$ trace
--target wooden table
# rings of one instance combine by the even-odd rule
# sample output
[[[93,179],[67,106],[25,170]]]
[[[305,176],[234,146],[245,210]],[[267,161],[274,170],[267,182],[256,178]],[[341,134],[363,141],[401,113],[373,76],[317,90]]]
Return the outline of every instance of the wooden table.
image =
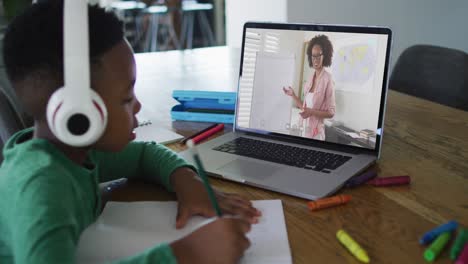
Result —
[[[452,219],[459,221],[463,227],[468,227],[468,112],[444,106],[389,90],[388,97],[382,155],[376,166],[380,176],[401,175],[411,175],[412,182],[410,186],[383,188],[364,186],[353,189],[342,189],[340,193],[353,195],[353,200],[347,205],[315,212],[311,212],[307,209],[306,200],[218,179],[210,179],[213,186],[223,191],[239,193],[252,200],[271,199],[281,199],[283,203],[289,240],[294,263],[359,263],[335,238],[336,231],[340,228],[347,230],[367,251],[373,263],[425,263],[422,256],[425,248],[417,243],[422,234],[440,224]],[[167,78],[161,82],[166,84],[172,81],[174,86],[161,87],[168,90],[145,90],[144,83],[137,80],[137,95],[154,94],[154,98],[140,98],[144,105],[153,103],[149,107],[165,108],[164,112],[159,112],[162,120],[168,120],[168,100],[171,89],[179,89],[178,84],[197,75],[213,73],[213,79],[205,82],[215,82],[220,86],[233,83],[231,73],[236,75],[235,58],[236,51],[223,47],[207,49],[195,50],[185,54],[179,51],[156,54],[137,55],[137,60],[140,66],[143,60],[151,57],[158,66],[153,66],[153,71],[166,61],[179,72],[172,77],[160,72]],[[159,187],[138,183],[134,183],[114,196],[114,200],[174,200],[174,196],[164,191]],[[181,133],[186,133],[208,124],[196,124],[185,122],[172,122],[172,128]],[[435,263],[450,263],[447,249]],[[203,63],[189,70],[183,63],[187,58],[194,63]],[[169,146],[177,151],[184,149],[180,144],[173,144]],[[203,58],[195,55],[210,53],[215,55]],[[218,67],[212,68],[212,61],[219,61]],[[140,72],[151,70],[138,68]],[[223,76],[217,76],[222,69]],[[160,106],[157,102],[166,103]]]

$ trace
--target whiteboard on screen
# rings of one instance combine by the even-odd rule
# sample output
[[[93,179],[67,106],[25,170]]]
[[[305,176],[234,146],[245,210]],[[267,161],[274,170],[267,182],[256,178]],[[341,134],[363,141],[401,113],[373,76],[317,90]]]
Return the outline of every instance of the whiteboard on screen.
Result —
[[[289,133],[289,129],[291,117],[291,97],[284,94],[282,87],[293,86],[296,64],[294,54],[278,54],[262,52],[257,52],[254,79],[253,93],[250,124],[250,128],[282,133]]]

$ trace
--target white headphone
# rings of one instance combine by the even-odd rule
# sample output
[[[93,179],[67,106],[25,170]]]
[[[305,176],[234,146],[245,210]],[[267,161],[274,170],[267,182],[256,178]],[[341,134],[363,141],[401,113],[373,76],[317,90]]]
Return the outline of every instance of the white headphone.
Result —
[[[78,147],[89,146],[98,140],[103,133],[107,124],[107,110],[103,101],[97,93],[91,89],[90,82],[90,68],[88,14],[88,5],[86,0],[64,0],[64,25],[63,29],[64,39],[64,86],[53,93],[48,102],[47,109],[47,120],[49,127],[54,135],[65,144]]]

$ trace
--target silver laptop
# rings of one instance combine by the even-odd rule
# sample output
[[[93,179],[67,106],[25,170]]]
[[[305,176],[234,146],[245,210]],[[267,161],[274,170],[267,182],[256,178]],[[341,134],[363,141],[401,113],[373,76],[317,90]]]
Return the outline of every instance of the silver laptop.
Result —
[[[244,25],[234,131],[197,146],[206,171],[209,175],[307,199],[317,199],[334,193],[351,177],[362,172],[379,158],[381,148],[392,31],[388,28],[336,25],[260,23],[250,21]],[[189,151],[180,154],[192,162]]]

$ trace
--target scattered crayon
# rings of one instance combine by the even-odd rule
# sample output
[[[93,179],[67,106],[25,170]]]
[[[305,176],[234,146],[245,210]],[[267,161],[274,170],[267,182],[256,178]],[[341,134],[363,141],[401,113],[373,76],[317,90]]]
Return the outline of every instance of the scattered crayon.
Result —
[[[456,221],[452,220],[429,231],[423,235],[420,239],[419,243],[422,244],[427,244],[434,240],[434,239],[442,233],[447,232],[453,231],[454,230],[458,227],[458,223]]]
[[[444,232],[438,236],[424,252],[424,256],[425,260],[429,262],[433,262],[435,259],[440,253],[450,239],[451,235],[451,232]]]
[[[349,180],[347,182],[345,186],[349,188],[352,188],[361,185],[374,178],[377,176],[377,172],[373,170],[366,172],[358,176],[353,177]]]
[[[350,235],[345,232],[344,230],[340,229],[336,234],[337,239],[361,262],[367,263],[371,262],[367,254],[356,241],[352,239]]]
[[[464,229],[462,228],[459,233],[451,248],[450,253],[450,258],[455,261],[462,250],[464,245],[468,243],[468,229]]]
[[[309,209],[315,211],[313,210],[317,210],[321,209],[335,206],[348,203],[351,199],[351,195],[338,195],[330,197],[316,200],[317,201],[309,201],[307,204]]]
[[[199,135],[216,127],[217,125],[218,127],[218,124],[214,124],[210,126],[190,136],[186,137],[183,139],[181,141],[182,144],[186,144],[187,141]]]
[[[208,138],[209,137],[224,129],[224,124],[219,124],[214,127],[202,133],[195,136],[190,140],[192,140],[194,144],[198,144],[201,141]]]
[[[462,252],[455,263],[456,264],[468,264],[468,242],[464,247]]]
[[[393,177],[375,178],[367,182],[367,184],[368,184],[379,187],[388,186],[402,185],[406,185],[410,183],[410,181],[411,181],[409,176],[391,176]]]

